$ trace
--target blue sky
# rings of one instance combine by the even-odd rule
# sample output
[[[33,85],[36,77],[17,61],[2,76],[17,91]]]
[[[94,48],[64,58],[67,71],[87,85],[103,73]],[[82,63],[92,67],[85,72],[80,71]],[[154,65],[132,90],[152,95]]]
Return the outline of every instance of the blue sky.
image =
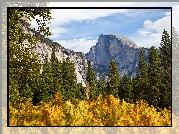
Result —
[[[52,36],[49,37],[50,39],[59,43],[66,48],[71,49],[77,52],[83,52],[85,53],[89,51],[91,46],[95,45],[98,40],[99,35],[102,34],[107,35],[112,33],[127,37],[128,38],[135,42],[138,47],[146,47],[150,48],[151,46],[160,47],[160,42],[162,35],[163,30],[166,29],[170,34],[171,28],[171,15],[169,9],[108,9],[52,9],[52,17],[54,18],[49,26],[52,33]],[[130,2],[124,3],[126,2],[110,3],[102,3],[96,4],[98,3],[92,4],[95,2],[85,3],[71,3],[67,5],[67,3],[63,3],[50,3],[49,6],[58,6],[58,4],[62,6],[89,6],[106,6],[117,7],[120,3],[120,6],[131,7],[140,6],[144,6],[148,5],[148,7],[157,6],[164,6],[173,7],[173,24],[177,30],[179,29],[178,25],[179,19],[176,15],[179,11],[179,3],[170,3],[166,2],[160,3],[135,3]],[[35,21],[32,21],[32,26],[36,27]]]

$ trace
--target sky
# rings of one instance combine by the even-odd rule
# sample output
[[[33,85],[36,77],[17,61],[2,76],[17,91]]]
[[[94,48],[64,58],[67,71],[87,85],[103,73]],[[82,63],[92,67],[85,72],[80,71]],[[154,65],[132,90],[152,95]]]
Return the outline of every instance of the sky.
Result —
[[[51,13],[52,17],[51,24],[48,25],[52,34],[48,38],[68,49],[70,49],[76,52],[81,52],[85,53],[89,52],[90,48],[97,43],[100,34],[107,35],[112,33],[126,37],[133,41],[138,47],[142,47],[149,48],[152,46],[159,47],[164,29],[171,35],[171,9],[52,9]],[[178,15],[179,11],[179,2],[150,2],[146,3],[136,2],[113,2],[109,3],[105,2],[67,2],[50,2],[48,6],[51,7],[113,7],[172,7],[172,24],[179,32],[179,19]],[[31,23],[33,27],[38,28],[34,19]]]

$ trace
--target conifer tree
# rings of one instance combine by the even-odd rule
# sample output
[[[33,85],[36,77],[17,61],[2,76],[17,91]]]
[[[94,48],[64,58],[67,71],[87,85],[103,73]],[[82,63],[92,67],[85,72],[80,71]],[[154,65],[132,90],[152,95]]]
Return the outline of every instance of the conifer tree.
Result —
[[[34,85],[33,87],[34,87],[33,103],[35,105],[39,103],[40,101],[44,102],[48,102],[52,97],[53,95],[51,90],[53,89],[53,77],[52,72],[50,66],[50,62],[48,62],[48,55],[46,55],[44,61],[42,71],[42,73],[40,77]]]
[[[88,85],[89,83],[90,89],[90,93],[89,91],[90,95],[90,99],[94,99],[97,98],[97,94],[96,91],[97,93],[96,88],[96,76],[91,64],[91,62],[89,59],[88,62],[87,76],[86,79]]]
[[[82,83],[79,83],[76,85],[75,92],[76,99],[83,100],[85,100],[85,89],[82,85]]]
[[[145,100],[149,97],[147,96],[148,94],[148,83],[149,85],[148,80],[148,66],[146,62],[146,60],[144,56],[143,50],[141,48],[140,52],[139,61],[139,67],[137,72],[136,81],[137,81],[135,91],[135,99],[141,99]]]
[[[50,91],[50,94],[54,95],[57,91],[60,91],[62,83],[61,84],[62,80],[61,78],[62,78],[61,74],[62,76],[61,62],[59,61],[58,60],[55,54],[55,47],[53,47],[52,50],[50,62],[51,66],[52,80],[53,82],[52,87]]]
[[[48,55],[46,55],[44,61],[42,72],[41,77],[44,79],[46,86],[45,86],[47,91],[50,91],[53,87],[53,76],[51,67],[50,63],[51,64],[48,60]]]
[[[62,65],[62,93],[65,100],[74,98],[77,96],[75,95],[76,89],[75,91],[76,85],[76,80],[75,67],[74,63],[71,62],[69,57],[67,57],[67,58],[63,60]]]
[[[97,91],[97,96],[99,96],[99,94],[103,95],[104,97],[108,95],[107,90],[107,84],[105,76],[103,76],[102,79],[97,81],[97,87],[98,91],[97,89],[98,93]]]
[[[148,90],[149,92],[147,100],[149,103],[150,104],[154,105],[155,106],[159,106],[161,102],[160,100],[161,94],[161,73],[162,73],[160,60],[159,57],[159,53],[157,49],[156,50],[154,46],[153,45],[150,49],[149,57],[149,61],[148,65],[149,69],[148,68],[149,88]]]
[[[109,63],[109,72],[107,73],[109,73],[108,77],[109,83],[109,90],[110,94],[112,94],[116,97],[118,98],[119,97],[118,94],[118,89],[120,85],[120,75],[116,64],[114,60],[111,60]]]
[[[133,87],[132,82],[128,75],[124,74],[121,81],[121,88],[120,92],[121,90],[119,98],[122,99],[124,98],[125,101],[129,103],[133,103],[134,101]]]
[[[139,99],[137,92],[138,94],[138,84],[139,84],[137,76],[134,76],[133,74],[132,78],[131,82],[132,80],[133,93],[133,98],[134,96],[133,100],[135,103],[137,99]]]
[[[97,91],[96,92],[96,96],[99,96],[100,94],[104,96],[106,96],[106,88],[105,84],[106,86],[106,82],[103,77],[100,81],[100,79],[96,81],[96,85]]]
[[[163,84],[162,88],[162,92],[163,96],[162,95],[163,107],[165,107],[170,108],[171,106],[171,39],[169,35],[165,29],[164,30],[162,37],[161,44],[160,42],[161,47],[159,47],[160,51],[160,55],[162,67],[162,86]]]
[[[37,105],[41,102],[46,102],[50,101],[50,100],[52,97],[52,95],[50,95],[47,89],[48,86],[44,79],[43,80],[42,76],[36,81],[38,82],[34,83],[33,88],[34,92],[32,100],[33,104],[33,105]]]

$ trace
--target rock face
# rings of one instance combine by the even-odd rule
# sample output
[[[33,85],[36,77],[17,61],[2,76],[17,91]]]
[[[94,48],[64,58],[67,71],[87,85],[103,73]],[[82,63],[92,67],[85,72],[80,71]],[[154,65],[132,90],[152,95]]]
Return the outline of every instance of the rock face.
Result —
[[[128,76],[136,75],[136,70],[138,66],[140,49],[134,42],[124,37],[117,35],[113,34],[105,35],[101,34],[99,37],[98,41],[95,46],[91,47],[90,51],[86,55],[87,58],[91,60],[94,64],[94,69],[98,77],[99,77],[103,74],[107,74],[106,73],[108,69],[108,65],[111,59],[114,59],[117,65],[120,72],[120,75],[123,76],[125,72]],[[149,51],[147,48],[143,48],[144,50],[145,55],[147,56]]]
[[[68,49],[66,49],[59,44],[48,39],[44,38],[43,38],[38,41],[34,50],[34,51],[38,56],[42,64],[44,60],[46,55],[48,55],[48,60],[50,61],[52,50],[52,45],[53,47],[55,43],[55,54],[58,60],[61,61],[66,58],[69,57],[71,62],[73,62],[75,65],[75,70],[77,81],[77,83],[82,83],[82,86],[86,86],[85,82],[86,78],[87,66],[88,66],[86,57],[84,53],[80,52],[75,52]],[[23,44],[25,46],[26,46],[30,45],[28,41],[24,41]],[[47,41],[44,41],[45,40]]]
[[[61,45],[57,46],[55,50],[55,54],[59,61],[61,61],[66,58],[69,57],[71,62],[73,62],[75,65],[75,71],[77,79],[77,83],[82,83],[83,86],[87,86],[85,84],[86,74],[87,66],[87,62],[85,54],[80,52],[74,52],[64,48],[63,48],[59,46]],[[51,57],[52,49],[53,48],[44,43],[39,42],[38,41],[37,46],[35,50],[42,62],[43,62],[43,60],[48,53],[48,58],[50,59]]]
[[[42,63],[45,57],[45,55],[48,55],[48,59],[52,58],[51,57],[52,50],[52,46],[55,46],[55,53],[59,61],[62,61],[64,57],[65,58],[69,57],[71,61],[75,64],[75,71],[77,78],[77,83],[82,83],[83,86],[87,86],[85,84],[86,75],[87,71],[87,59],[89,59],[93,62],[93,66],[95,71],[98,78],[101,78],[103,74],[107,76],[108,70],[108,65],[111,59],[114,59],[117,65],[120,72],[120,75],[123,76],[125,72],[127,75],[131,76],[136,74],[136,70],[138,67],[140,48],[132,41],[124,37],[118,35],[112,34],[106,35],[100,34],[99,37],[98,41],[95,46],[92,46],[89,52],[85,55],[84,53],[80,52],[75,52],[71,50],[67,49],[66,49],[56,42],[53,42],[53,41],[43,37],[39,38],[39,40],[36,45],[36,48],[34,49],[35,53],[37,53]],[[27,19],[24,19],[24,26],[23,30],[28,33],[32,35],[35,31],[31,25],[29,24]],[[149,49],[143,47],[145,56],[147,57],[149,53]],[[30,44],[26,41],[24,41],[24,44],[26,45]]]
[[[55,54],[58,60],[61,61],[66,58],[69,57],[71,62],[73,62],[75,65],[75,71],[77,78],[77,83],[82,83],[83,86],[86,86],[85,83],[87,67],[87,60],[85,54],[81,52],[75,52],[64,48],[58,44],[57,46],[56,44],[55,50]],[[36,47],[34,51],[38,54],[38,56],[42,63],[43,63],[43,61],[46,55],[48,55],[48,60],[50,61],[52,50],[52,46],[46,43],[39,41],[38,41],[36,45]],[[28,45],[28,42],[24,42],[24,44]]]
[[[65,58],[69,57],[72,63],[73,62],[75,65],[75,71],[77,78],[77,83],[82,83],[82,86],[86,86],[85,82],[87,69],[87,60],[85,54],[81,52],[75,52],[71,50],[67,49],[66,49],[56,42],[51,42],[53,41],[46,38],[42,37],[38,39],[38,41],[34,50],[35,53],[39,55],[38,56],[41,61],[42,64],[46,55],[48,55],[48,60],[50,61],[52,51],[52,47],[55,46],[55,54],[59,61],[62,61],[64,57]],[[29,24],[27,19],[25,18],[23,18],[24,22],[24,26],[23,29],[26,33],[27,32],[32,35],[35,31],[33,27]],[[23,42],[24,46],[28,46],[29,44],[29,42],[27,41],[25,41]]]

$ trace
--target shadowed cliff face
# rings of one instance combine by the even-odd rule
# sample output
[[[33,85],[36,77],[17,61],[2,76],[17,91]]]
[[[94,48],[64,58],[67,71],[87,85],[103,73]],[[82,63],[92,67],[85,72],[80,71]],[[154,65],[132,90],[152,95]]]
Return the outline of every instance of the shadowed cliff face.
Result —
[[[39,38],[39,40],[36,45],[35,51],[38,55],[42,63],[47,53],[50,60],[52,51],[52,46],[56,46],[55,53],[59,61],[62,61],[64,57],[65,58],[69,57],[71,61],[75,64],[75,72],[77,76],[77,83],[82,83],[83,86],[85,86],[85,82],[87,69],[87,59],[89,59],[93,62],[93,66],[95,71],[98,78],[102,77],[103,74],[107,75],[108,71],[108,65],[111,59],[114,59],[118,67],[121,77],[125,73],[131,76],[136,74],[136,70],[138,67],[139,54],[140,50],[134,42],[130,40],[125,37],[120,36],[120,35],[111,34],[109,35],[99,35],[99,37],[98,41],[95,46],[92,46],[89,52],[85,55],[84,53],[80,52],[75,52],[71,50],[67,49],[66,49],[59,44],[48,39],[43,37]],[[29,32],[29,34],[33,34],[34,30],[28,22],[27,19],[25,25],[28,28],[24,28],[24,32]],[[149,49],[145,48],[142,49],[144,49],[144,53],[147,58],[149,50]],[[26,41],[24,41],[24,44],[26,45],[30,44]]]
[[[85,82],[86,78],[87,66],[87,59],[89,59],[93,62],[93,66],[95,71],[98,78],[101,78],[103,74],[107,76],[108,70],[108,65],[111,59],[114,59],[119,69],[121,77],[124,73],[125,73],[131,76],[136,74],[136,70],[138,66],[138,60],[139,56],[140,48],[138,48],[136,44],[130,40],[124,37],[117,35],[100,35],[98,41],[95,46],[91,47],[90,52],[85,55],[84,53],[80,52],[75,52],[71,50],[67,49],[66,49],[59,44],[48,39],[44,38],[39,39],[39,40],[36,45],[35,51],[38,55],[42,63],[45,57],[46,54],[50,60],[51,56],[52,50],[52,45],[56,45],[55,53],[59,61],[62,61],[64,57],[65,58],[69,57],[71,61],[75,64],[75,71],[77,78],[77,83],[82,83],[83,86],[86,86]],[[144,50],[146,57],[148,54],[148,49],[144,48],[145,52]],[[26,41],[23,43],[27,45],[30,44]]]
[[[124,73],[129,74],[127,75],[131,76],[136,74],[136,70],[138,66],[139,56],[140,50],[134,42],[124,37],[118,35],[112,34],[108,35],[100,35],[98,41],[95,46],[94,46],[90,49],[89,53],[86,54],[86,57],[90,59],[90,60],[94,62],[94,69],[98,76],[101,75],[101,71],[102,72],[105,74],[108,67],[108,65],[111,59],[114,59],[117,65],[121,75],[123,76]],[[147,57],[149,51],[147,48],[143,48],[145,50],[145,54]],[[101,67],[99,72],[99,66]],[[103,70],[105,71],[103,72],[102,70]],[[102,65],[103,67],[100,66]]]

